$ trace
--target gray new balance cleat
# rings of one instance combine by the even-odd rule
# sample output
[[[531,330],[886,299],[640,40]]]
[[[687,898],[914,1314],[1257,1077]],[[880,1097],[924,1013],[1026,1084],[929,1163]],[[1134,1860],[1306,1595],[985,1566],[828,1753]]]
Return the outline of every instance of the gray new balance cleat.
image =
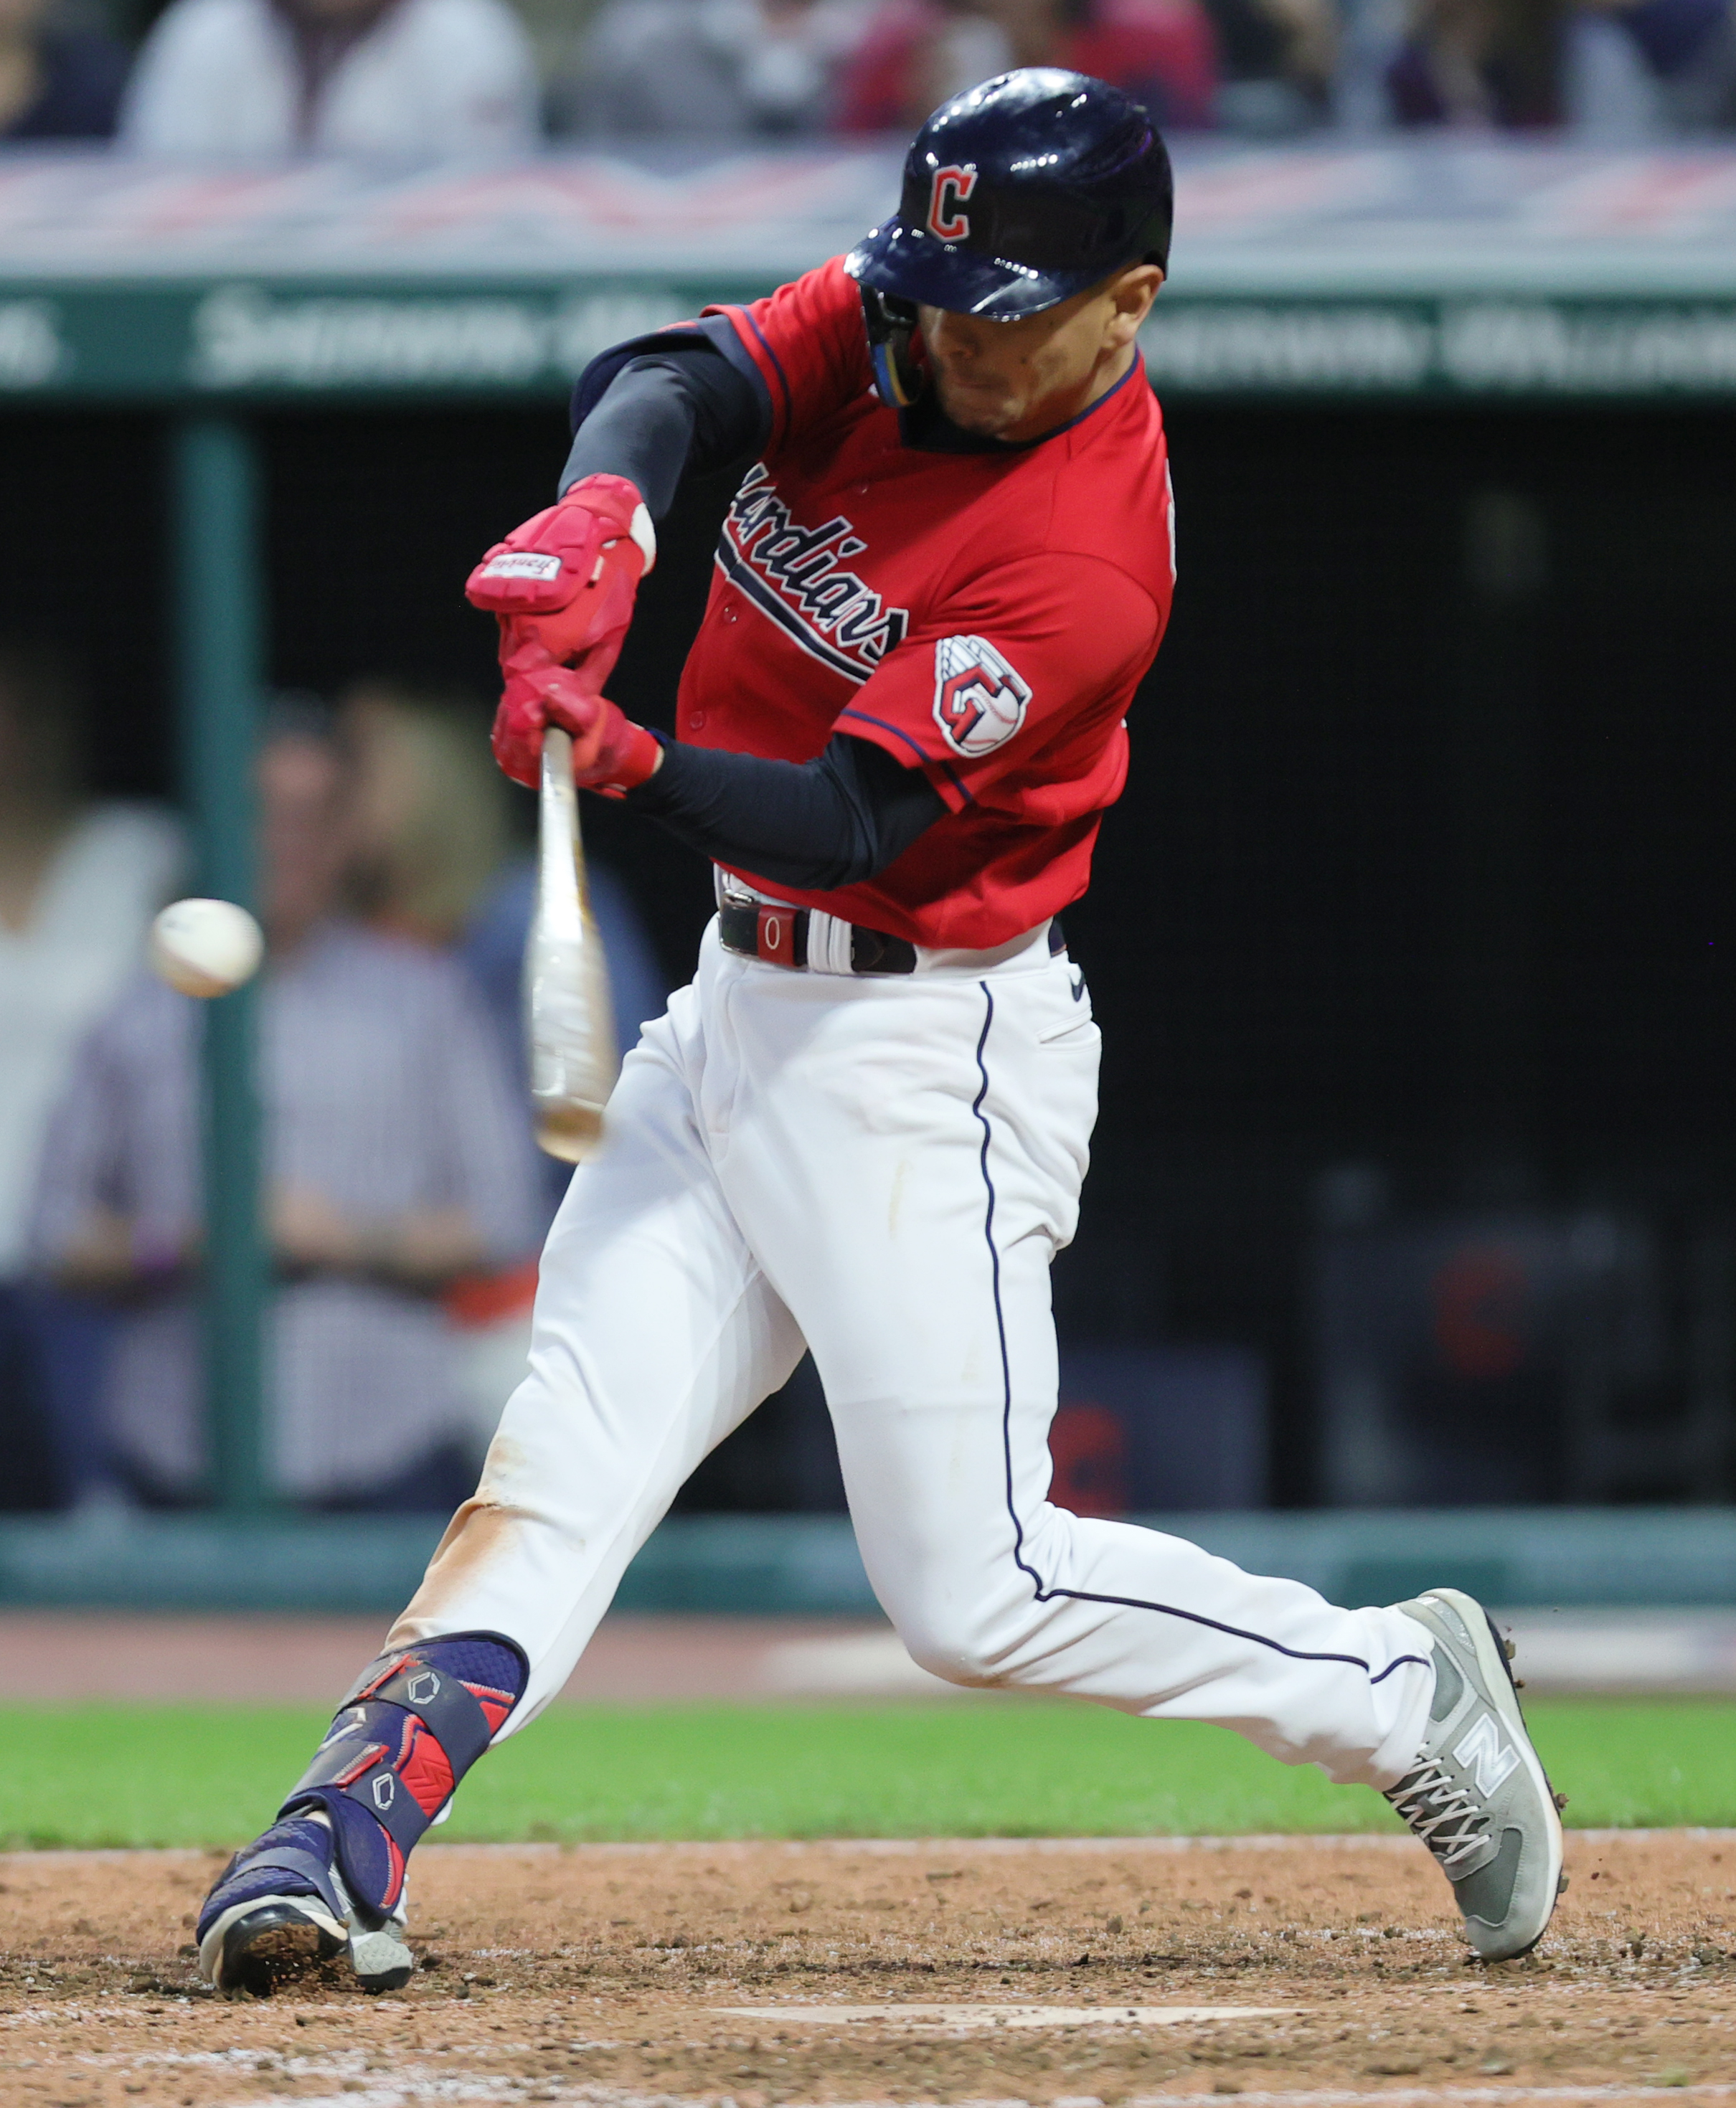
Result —
[[[1565,1883],[1558,1804],[1526,1730],[1505,1646],[1481,1605],[1462,1591],[1441,1588],[1394,1606],[1423,1626],[1432,1639],[1436,1679],[1427,1737],[1413,1768],[1385,1795],[1436,1857],[1453,1886],[1469,1942],[1484,1961],[1507,1960],[1526,1953],[1540,1939]]]

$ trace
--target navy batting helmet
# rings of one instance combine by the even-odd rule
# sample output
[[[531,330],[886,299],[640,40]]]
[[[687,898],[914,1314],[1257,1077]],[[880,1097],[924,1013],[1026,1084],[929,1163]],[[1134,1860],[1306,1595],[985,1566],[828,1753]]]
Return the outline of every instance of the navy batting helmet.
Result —
[[[1145,110],[1113,87],[1089,76],[1057,69],[1026,68],[999,76],[945,102],[927,122],[906,155],[899,214],[872,231],[845,260],[851,275],[882,298],[1007,320],[1041,311],[1089,288],[1121,267],[1145,259],[1166,266],[1173,212],[1172,174],[1164,143]]]

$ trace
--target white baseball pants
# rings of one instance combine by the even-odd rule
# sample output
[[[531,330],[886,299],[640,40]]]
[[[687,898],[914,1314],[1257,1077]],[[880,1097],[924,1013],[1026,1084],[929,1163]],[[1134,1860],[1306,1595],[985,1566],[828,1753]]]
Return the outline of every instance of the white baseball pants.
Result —
[[[952,1682],[1066,1691],[1143,1715],[1218,1721],[1287,1762],[1315,1761],[1336,1781],[1395,1784],[1421,1747],[1434,1673],[1422,1628],[1393,1610],[1339,1610],[1295,1581],[1253,1577],[1185,1541],[1121,1523],[1078,1518],[1050,1503],[1048,1438],[1058,1381],[1048,1269],[1073,1232],[1095,1110],[1099,1039],[1077,971],[1048,952],[1046,930],[994,953],[925,953],[913,975],[863,978],[791,971],[724,953],[711,929],[697,975],[629,1056],[609,1110],[606,1144],[575,1177],[543,1258],[528,1375],[507,1405],[475,1498],[458,1512],[392,1642],[474,1628],[501,1632],[525,1648],[531,1675],[512,1732],[560,1691],[635,1554],[695,1466],[813,1350],[831,1410],[856,1536],[874,1590],[915,1660]]]

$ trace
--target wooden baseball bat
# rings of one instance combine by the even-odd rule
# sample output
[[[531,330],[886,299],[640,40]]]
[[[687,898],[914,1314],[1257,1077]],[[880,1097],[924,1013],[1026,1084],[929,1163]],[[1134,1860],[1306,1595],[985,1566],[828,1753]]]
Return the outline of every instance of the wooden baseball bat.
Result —
[[[606,959],[588,903],[569,734],[552,727],[544,731],[540,771],[539,864],[535,908],[527,938],[524,982],[536,1137],[543,1151],[563,1161],[578,1163],[594,1151],[601,1140],[603,1109],[620,1069]]]

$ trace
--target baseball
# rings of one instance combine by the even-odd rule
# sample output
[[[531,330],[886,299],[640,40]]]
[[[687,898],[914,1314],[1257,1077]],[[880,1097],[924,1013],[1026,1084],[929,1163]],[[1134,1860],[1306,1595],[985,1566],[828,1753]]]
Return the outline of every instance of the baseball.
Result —
[[[174,989],[189,996],[208,998],[228,993],[247,981],[257,970],[264,952],[264,936],[258,923],[245,908],[223,899],[193,898],[176,901],[162,910],[152,925],[149,944],[150,962],[156,973]]]

